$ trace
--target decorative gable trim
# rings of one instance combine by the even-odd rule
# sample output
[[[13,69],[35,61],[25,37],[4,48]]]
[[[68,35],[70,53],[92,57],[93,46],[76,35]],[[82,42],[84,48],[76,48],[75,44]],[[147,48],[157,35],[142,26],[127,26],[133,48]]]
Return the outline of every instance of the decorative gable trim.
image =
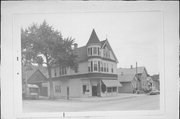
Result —
[[[106,39],[104,43],[101,48],[103,48],[107,43],[108,45],[109,46],[111,51],[112,51],[114,57],[115,57],[117,64],[118,62],[118,60],[113,50],[112,49],[112,48],[109,43],[107,39]]]

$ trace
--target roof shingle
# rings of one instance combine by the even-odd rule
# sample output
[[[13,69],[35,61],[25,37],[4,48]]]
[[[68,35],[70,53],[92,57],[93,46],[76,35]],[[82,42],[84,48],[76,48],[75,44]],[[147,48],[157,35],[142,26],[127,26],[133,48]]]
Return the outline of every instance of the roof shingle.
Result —
[[[133,80],[136,74],[141,74],[144,72],[145,68],[146,67],[137,67],[137,73],[136,72],[136,68],[120,68],[117,70],[118,76],[118,80],[121,82],[129,82]]]
[[[100,41],[94,29],[93,30],[89,39],[89,40],[86,45],[97,43],[100,43]]]

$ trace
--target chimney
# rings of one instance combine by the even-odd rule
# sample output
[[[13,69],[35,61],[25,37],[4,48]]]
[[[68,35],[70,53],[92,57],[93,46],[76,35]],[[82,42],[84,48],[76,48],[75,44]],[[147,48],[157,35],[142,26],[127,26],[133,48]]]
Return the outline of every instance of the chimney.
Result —
[[[76,43],[74,43],[74,48],[75,50],[78,46],[78,44]]]
[[[132,64],[131,67],[130,65],[131,69],[133,68]]]

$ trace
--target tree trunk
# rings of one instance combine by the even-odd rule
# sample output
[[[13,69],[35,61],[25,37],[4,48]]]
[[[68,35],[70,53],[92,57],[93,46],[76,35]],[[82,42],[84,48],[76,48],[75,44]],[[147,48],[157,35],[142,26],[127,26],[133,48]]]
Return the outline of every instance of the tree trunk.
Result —
[[[55,97],[54,96],[53,83],[51,73],[51,69],[48,65],[47,69],[48,68],[49,81],[50,91],[49,99],[54,99]]]
[[[54,99],[55,97],[54,96],[53,83],[52,78],[49,78],[50,90],[50,95],[49,99]]]

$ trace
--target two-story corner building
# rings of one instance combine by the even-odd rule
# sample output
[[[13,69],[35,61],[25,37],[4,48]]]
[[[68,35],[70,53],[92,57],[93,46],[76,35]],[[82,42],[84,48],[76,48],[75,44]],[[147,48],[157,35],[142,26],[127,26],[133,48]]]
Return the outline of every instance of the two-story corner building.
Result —
[[[68,67],[54,67],[52,70],[52,77],[54,88],[54,93],[56,97],[67,97],[68,94],[70,98],[71,97],[82,97],[95,96],[99,96],[116,95],[118,92],[118,86],[121,86],[117,79],[117,65],[118,61],[107,39],[102,41],[100,41],[94,29],[93,30],[90,36],[89,40],[85,46],[79,47],[75,46],[74,50],[78,57],[77,59],[78,61],[78,70],[76,71],[73,70]]]

